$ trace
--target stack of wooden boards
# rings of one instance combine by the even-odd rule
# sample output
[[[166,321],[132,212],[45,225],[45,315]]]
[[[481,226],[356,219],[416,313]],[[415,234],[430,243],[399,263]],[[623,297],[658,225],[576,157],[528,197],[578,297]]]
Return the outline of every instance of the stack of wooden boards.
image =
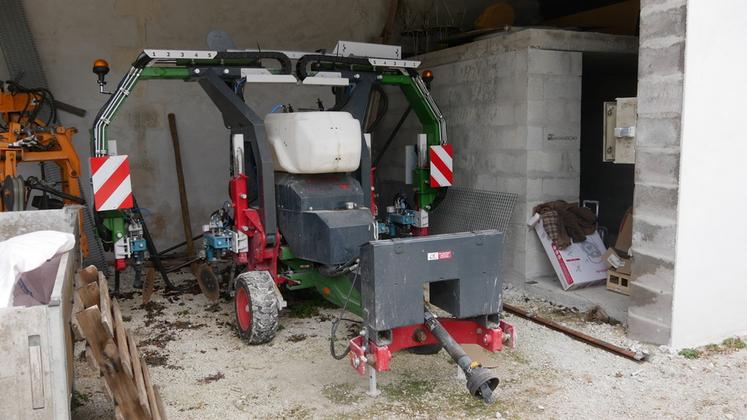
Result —
[[[92,265],[79,271],[76,277],[76,289],[74,295],[72,326],[76,339],[86,340],[86,357],[90,365],[101,373],[105,387],[114,404],[116,419],[141,419],[166,420],[166,413],[158,388],[152,384],[151,377],[147,366],[139,352],[133,337],[124,324],[118,301],[109,297],[107,278]]]

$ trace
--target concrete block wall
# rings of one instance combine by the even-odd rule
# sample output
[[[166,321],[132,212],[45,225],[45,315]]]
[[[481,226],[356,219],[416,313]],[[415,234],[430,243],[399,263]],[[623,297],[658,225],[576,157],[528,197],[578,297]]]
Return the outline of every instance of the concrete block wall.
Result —
[[[527,152],[526,195],[520,198],[514,216],[514,228],[524,232],[521,242],[515,245],[518,252],[524,251],[517,258],[515,285],[519,285],[524,281],[532,282],[535,278],[555,275],[546,255],[534,231],[526,229],[526,221],[532,214],[532,210],[536,205],[553,200],[577,201],[579,196],[580,178],[580,127],[582,54],[578,52],[529,49],[527,67],[527,106],[525,124],[527,134],[525,146]]]
[[[633,238],[633,280],[631,290],[631,303],[628,314],[629,333],[631,337],[654,343],[668,343],[671,335],[672,298],[675,273],[675,252],[679,189],[680,149],[686,13],[686,0],[641,0],[638,101]]]
[[[507,236],[507,246],[504,254],[506,279],[515,286],[521,287],[525,281],[544,276],[554,276],[552,268],[534,232],[526,227],[526,222],[534,205],[554,199],[577,200],[579,192],[580,156],[581,52],[544,50],[523,46],[508,50],[499,48],[477,49],[473,43],[446,50],[455,59],[441,60],[442,52],[422,56],[423,67],[433,70],[435,76],[431,92],[447,120],[449,141],[454,145],[455,185],[482,190],[517,193],[519,197]],[[420,125],[411,115],[377,169],[381,197],[388,200],[393,188],[400,188],[404,170],[404,145],[413,144]],[[374,147],[383,142],[406,106],[397,90],[389,90],[390,111],[375,134]]]
[[[432,69],[434,76],[431,92],[439,107],[446,117],[448,138],[455,148],[454,159],[455,185],[482,190],[517,193],[522,201],[527,192],[527,80],[528,50],[496,53],[432,66],[428,62],[428,56],[424,57],[423,68]],[[376,171],[383,200],[389,200],[394,189],[400,188],[404,173],[404,145],[415,143],[416,135],[421,129],[417,121],[412,115],[405,124]],[[508,236],[508,247],[505,256],[507,275],[516,271],[518,277],[523,278],[526,232],[523,212],[520,217],[517,210]],[[376,146],[384,140],[406,107],[400,93],[392,88],[389,92],[390,104],[388,115],[382,122],[382,129],[375,133],[374,154],[378,153]]]

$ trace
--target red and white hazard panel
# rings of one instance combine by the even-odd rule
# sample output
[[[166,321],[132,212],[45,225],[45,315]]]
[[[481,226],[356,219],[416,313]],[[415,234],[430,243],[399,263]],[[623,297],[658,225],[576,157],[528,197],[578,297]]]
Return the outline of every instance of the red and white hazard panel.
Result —
[[[452,185],[453,181],[453,164],[452,160],[453,152],[452,144],[444,144],[446,145],[431,146],[429,155],[430,161],[430,186],[435,188],[438,187],[447,187]]]
[[[94,198],[95,210],[100,211],[133,208],[133,200],[128,155],[119,155],[115,156],[93,157],[90,160]]]

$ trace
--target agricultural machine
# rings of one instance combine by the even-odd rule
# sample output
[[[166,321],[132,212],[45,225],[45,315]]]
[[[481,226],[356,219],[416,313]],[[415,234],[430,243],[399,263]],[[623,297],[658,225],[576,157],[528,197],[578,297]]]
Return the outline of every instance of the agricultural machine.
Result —
[[[229,204],[214,212],[203,231],[204,268],[199,272],[205,282],[217,281],[214,272],[227,268],[234,297],[237,332],[250,345],[270,342],[278,329],[278,313],[286,305],[281,290],[315,289],[327,300],[363,318],[363,328],[342,353],[335,349],[335,330],[340,319],[332,323],[330,350],[335,359],[349,358],[352,366],[363,376],[368,372],[370,393],[376,393],[376,372],[388,371],[392,353],[405,349],[447,351],[466,374],[470,394],[491,402],[499,378],[469,358],[459,344],[477,344],[494,353],[513,343],[513,327],[499,319],[502,292],[501,261],[504,234],[494,230],[428,236],[428,215],[451,182],[451,146],[447,143],[446,122],[427,89],[433,73],[418,74],[419,62],[401,59],[399,47],[340,41],[331,53],[233,49],[232,44],[209,51],[147,50],[141,52],[97,116],[93,129],[92,177],[105,171],[93,184],[103,234],[116,242],[115,254],[120,270],[128,259],[143,259],[142,227],[131,214],[133,199],[128,186],[127,157],[109,154],[107,129],[139,81],[155,79],[196,81],[219,110],[230,133]],[[381,94],[383,86],[398,86],[422,126],[422,133],[413,141],[412,181],[416,199],[413,208],[399,196],[381,212],[376,209],[370,137],[364,122],[372,118],[372,91]],[[331,86],[336,102],[327,109],[320,101],[312,111],[283,106],[262,118],[244,101],[244,84],[277,84],[289,88]],[[103,93],[109,68],[102,59],[93,66]],[[451,316],[435,316],[434,305]]]
[[[37,87],[30,88],[22,85],[15,81],[0,82],[0,189],[2,196],[0,203],[0,211],[22,211],[30,208],[43,209],[61,208],[66,205],[80,205],[85,204],[80,187],[80,160],[74,148],[72,138],[78,131],[74,128],[60,125],[57,116],[58,108],[79,116],[84,116],[86,111],[55,100],[49,89]],[[32,175],[23,179],[21,165],[35,163],[40,164],[39,177]],[[85,233],[81,237],[81,249],[84,255],[88,255],[88,239]],[[55,165],[59,170],[59,176],[46,176],[54,173],[50,165]],[[83,224],[84,218],[81,213],[80,222],[81,232],[85,232]],[[35,191],[42,194],[33,195]]]

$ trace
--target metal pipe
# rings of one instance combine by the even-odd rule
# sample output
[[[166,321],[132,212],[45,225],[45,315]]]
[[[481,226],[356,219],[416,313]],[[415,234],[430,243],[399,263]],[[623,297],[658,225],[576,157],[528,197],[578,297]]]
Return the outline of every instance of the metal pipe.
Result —
[[[159,254],[162,258],[167,256],[164,254],[166,254],[174,250],[183,246],[188,242],[184,241],[183,241],[166,249],[161,251]],[[193,241],[195,241],[201,238],[202,238],[203,234],[202,233],[198,235],[197,235],[192,238]]]
[[[537,323],[551,329],[562,333],[577,340],[604,350],[628,359],[639,362],[646,361],[646,353],[632,351],[612,344],[572,329],[554,321],[538,316],[526,310],[516,306],[504,303],[502,308],[507,312]]]

